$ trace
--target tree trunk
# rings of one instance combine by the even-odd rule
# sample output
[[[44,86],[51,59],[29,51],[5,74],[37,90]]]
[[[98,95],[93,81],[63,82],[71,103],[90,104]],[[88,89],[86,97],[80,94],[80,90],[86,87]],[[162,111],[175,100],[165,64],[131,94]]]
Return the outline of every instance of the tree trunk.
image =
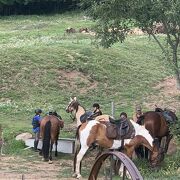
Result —
[[[178,90],[180,90],[180,75],[179,71],[176,71],[175,75],[176,77],[176,85]]]
[[[177,48],[173,48],[173,63],[175,72],[176,82],[176,86],[179,91],[180,89],[180,71],[178,66],[177,55]]]

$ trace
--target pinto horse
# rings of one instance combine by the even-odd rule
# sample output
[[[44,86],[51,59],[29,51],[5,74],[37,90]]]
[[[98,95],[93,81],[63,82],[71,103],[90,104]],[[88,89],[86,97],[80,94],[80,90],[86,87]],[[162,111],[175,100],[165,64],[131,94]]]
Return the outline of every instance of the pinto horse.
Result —
[[[159,162],[163,160],[164,158],[164,154],[167,153],[168,148],[170,141],[172,138],[173,137],[171,133],[170,135],[170,131],[169,128],[170,124],[175,123],[178,119],[176,115],[173,111],[165,109],[165,110],[156,107],[155,110],[156,111],[149,111],[144,113],[137,122],[139,124],[144,125],[147,130],[149,130],[150,133],[152,137],[156,140],[156,144],[159,152]],[[161,140],[163,139],[166,141],[162,141],[164,143],[161,143]],[[139,149],[140,152],[143,152],[141,151],[143,150]],[[146,153],[146,159],[147,157],[147,151]],[[141,155],[142,157],[142,154]]]
[[[79,127],[82,123],[80,119],[80,118],[86,111],[86,109],[82,106],[81,106],[79,102],[78,102],[76,97],[72,98],[70,98],[70,101],[66,109],[67,114],[68,113],[70,113],[74,116],[73,119],[76,119],[77,123],[77,127]],[[95,120],[100,121],[109,121],[109,118],[112,116],[106,115],[105,114],[103,115],[97,116],[95,119]]]
[[[100,147],[108,149],[116,149],[120,148],[122,144],[122,140],[119,140],[109,139],[106,134],[106,125],[100,121],[95,120],[87,121],[83,123],[80,122],[80,117],[84,114],[85,110],[79,103],[76,98],[71,98],[69,104],[66,109],[67,112],[70,113],[74,112],[77,119],[78,125],[79,123],[78,132],[80,144],[81,145],[79,153],[77,154],[75,170],[73,177],[79,178],[81,177],[80,170],[80,164],[82,159],[89,148],[94,143],[98,144]],[[131,120],[132,126],[133,126],[135,131],[135,135],[133,139],[124,139],[124,147],[126,155],[131,158],[134,150],[137,146],[142,145],[143,145],[149,149],[152,153],[150,158],[151,162],[155,164],[158,154],[156,147],[153,144],[153,139],[151,135],[149,134],[148,130],[136,123],[132,121]]]
[[[49,163],[52,163],[52,151],[53,145],[55,142],[55,156],[57,156],[57,150],[58,138],[60,130],[60,128],[63,128],[64,126],[64,122],[60,116],[55,112],[51,112],[42,119],[40,125],[40,132],[42,139],[42,151],[43,159],[46,161],[50,160],[49,161]]]

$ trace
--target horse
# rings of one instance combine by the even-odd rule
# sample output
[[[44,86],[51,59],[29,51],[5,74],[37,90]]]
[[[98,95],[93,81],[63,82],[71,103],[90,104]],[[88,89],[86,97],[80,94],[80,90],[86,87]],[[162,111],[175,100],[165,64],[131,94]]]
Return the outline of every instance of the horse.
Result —
[[[170,141],[171,140],[173,136],[170,132],[170,128],[169,130],[170,125],[176,122],[177,122],[178,119],[175,113],[175,112],[172,111],[167,109],[162,110],[162,109],[157,107],[156,106],[155,111],[148,111],[143,114],[139,119],[137,122],[139,124],[144,125],[147,130],[149,130],[150,133],[152,137],[156,140],[160,158],[160,160],[161,162],[164,158],[164,154],[167,153],[168,148]],[[139,149],[140,155],[143,156],[142,151],[142,149]],[[148,154],[146,149],[145,154],[146,152],[145,156],[147,159]],[[161,140],[165,139],[164,140],[164,141]]]
[[[82,106],[81,106],[79,102],[78,102],[76,97],[72,98],[70,96],[70,101],[67,107],[66,106],[66,111],[67,113],[71,113],[73,116],[72,120],[73,118],[73,120],[76,119],[76,127],[80,127],[78,126],[82,124],[82,123],[80,119],[80,118],[86,111],[86,109]],[[109,121],[109,119],[113,117],[110,116],[105,114],[103,115],[98,116],[94,119],[96,120],[99,121]]]
[[[132,158],[132,155],[135,148],[140,145],[144,145],[146,147],[152,152],[151,154],[150,161],[152,165],[156,165],[156,164],[158,160],[157,158],[158,154],[156,146],[154,146],[152,137],[149,133],[148,130],[136,123],[131,120],[130,121],[135,131],[134,134],[134,138],[130,139],[118,140],[108,138],[106,132],[107,126],[101,121],[94,120],[88,121],[83,122],[85,123],[81,123],[80,118],[85,112],[85,110],[80,104],[77,100],[76,98],[70,98],[70,102],[66,108],[66,112],[70,113],[74,112],[76,114],[74,114],[77,119],[78,128],[78,132],[77,132],[81,147],[79,153],[77,154],[75,170],[73,177],[79,178],[81,177],[80,170],[80,164],[82,159],[89,148],[94,143],[98,144],[100,147],[108,149],[117,149],[121,147],[122,145],[122,141],[124,141],[124,151],[128,157]]]
[[[40,123],[40,134],[42,138],[42,151],[43,159],[44,161],[48,161],[49,159],[49,163],[52,163],[52,150],[54,142],[55,144],[55,156],[57,156],[57,148],[58,140],[60,129],[64,127],[64,122],[60,116],[55,112],[50,112],[49,114],[44,117],[43,118]]]

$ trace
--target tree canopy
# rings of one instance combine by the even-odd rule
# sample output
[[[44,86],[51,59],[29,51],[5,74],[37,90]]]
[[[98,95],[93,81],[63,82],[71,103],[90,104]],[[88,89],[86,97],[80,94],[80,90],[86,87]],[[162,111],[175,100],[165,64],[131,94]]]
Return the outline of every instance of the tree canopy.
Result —
[[[178,50],[180,38],[180,0],[95,0],[81,0],[82,7],[87,9],[88,15],[92,17],[96,22],[97,39],[100,39],[100,44],[105,47],[109,47],[113,44],[120,41],[121,42],[125,40],[126,36],[132,25],[140,28],[145,31],[155,39],[167,59],[171,64],[175,74],[177,81],[177,86],[180,90],[180,71],[178,61]],[[164,29],[164,32],[166,36],[167,43],[166,45],[162,44],[155,32],[153,31],[154,27],[157,23],[161,23]]]
[[[25,14],[34,14],[51,13],[55,13],[62,12],[66,10],[72,10],[77,8],[78,6],[79,0],[0,0],[0,15]]]

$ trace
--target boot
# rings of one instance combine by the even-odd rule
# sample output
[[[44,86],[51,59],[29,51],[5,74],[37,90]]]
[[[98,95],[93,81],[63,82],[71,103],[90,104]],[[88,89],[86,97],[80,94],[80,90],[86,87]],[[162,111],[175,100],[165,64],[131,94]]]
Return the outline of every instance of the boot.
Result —
[[[35,139],[34,144],[34,151],[36,151],[37,153],[38,149],[37,148],[39,140],[38,142],[38,140],[36,141]]]

